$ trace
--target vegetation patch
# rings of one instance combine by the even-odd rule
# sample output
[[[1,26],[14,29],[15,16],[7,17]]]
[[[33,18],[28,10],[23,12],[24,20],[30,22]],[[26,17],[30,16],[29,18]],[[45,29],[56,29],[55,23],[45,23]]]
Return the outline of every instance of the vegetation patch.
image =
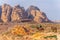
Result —
[[[49,36],[43,37],[47,39],[48,38],[55,38],[57,40],[57,35],[52,35],[54,36]]]

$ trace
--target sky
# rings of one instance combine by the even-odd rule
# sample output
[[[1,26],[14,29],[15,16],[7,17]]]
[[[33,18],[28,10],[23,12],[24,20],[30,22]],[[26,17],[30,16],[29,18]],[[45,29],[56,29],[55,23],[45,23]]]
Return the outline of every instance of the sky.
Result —
[[[4,4],[4,3],[8,4],[12,6],[19,4],[21,6],[25,7],[26,10],[30,5],[32,5],[37,6],[41,11],[45,12],[48,18],[53,21],[54,20],[55,21],[56,20],[60,20],[60,0],[0,0],[0,5]]]

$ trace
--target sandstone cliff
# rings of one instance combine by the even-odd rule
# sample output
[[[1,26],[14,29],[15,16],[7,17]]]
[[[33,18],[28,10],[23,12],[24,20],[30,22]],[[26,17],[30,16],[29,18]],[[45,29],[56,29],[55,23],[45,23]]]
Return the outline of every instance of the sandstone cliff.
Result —
[[[31,23],[31,21],[39,23],[42,22],[51,22],[47,17],[45,13],[41,11],[40,10],[39,8],[35,6],[30,6],[26,11],[23,6],[22,8],[20,5],[15,5],[17,6],[11,7],[11,6],[7,4],[2,4],[4,5],[0,6],[0,20],[4,22],[20,22],[25,21],[23,22],[27,21],[26,22],[30,21]]]
[[[2,22],[1,17],[2,11],[2,7],[0,5],[0,22]]]
[[[2,11],[1,18],[3,22],[9,22],[11,20],[10,15],[11,17],[12,7],[11,6],[7,4],[3,4],[2,7]]]
[[[20,22],[23,17],[23,15],[25,11],[25,9],[24,8],[19,6],[20,5],[17,5],[13,7],[11,18],[11,21],[16,21]]]
[[[50,20],[49,20],[44,12],[41,12],[39,8],[35,6],[31,6],[27,9],[28,11],[27,10],[28,16],[28,18],[32,19],[33,21],[41,23],[39,22],[50,22]]]

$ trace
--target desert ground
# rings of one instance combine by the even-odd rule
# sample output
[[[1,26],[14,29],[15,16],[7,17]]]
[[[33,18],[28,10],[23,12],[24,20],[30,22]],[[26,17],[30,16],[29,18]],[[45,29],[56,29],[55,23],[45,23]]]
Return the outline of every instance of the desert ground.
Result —
[[[0,40],[60,40],[60,24],[56,23],[28,23],[30,22],[26,23],[27,22],[23,23],[0,23]]]

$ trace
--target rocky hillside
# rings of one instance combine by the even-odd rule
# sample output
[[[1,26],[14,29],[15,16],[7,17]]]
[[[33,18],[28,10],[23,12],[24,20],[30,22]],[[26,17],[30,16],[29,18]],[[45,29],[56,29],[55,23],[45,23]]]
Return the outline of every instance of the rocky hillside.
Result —
[[[39,23],[42,22],[51,22],[47,17],[45,13],[40,11],[40,9],[39,8],[35,6],[30,6],[26,11],[23,6],[22,8],[20,5],[16,5],[13,7],[11,7],[11,6],[7,4],[2,4],[4,5],[0,6],[0,22],[29,22],[27,21],[32,22],[32,21],[35,22]]]

